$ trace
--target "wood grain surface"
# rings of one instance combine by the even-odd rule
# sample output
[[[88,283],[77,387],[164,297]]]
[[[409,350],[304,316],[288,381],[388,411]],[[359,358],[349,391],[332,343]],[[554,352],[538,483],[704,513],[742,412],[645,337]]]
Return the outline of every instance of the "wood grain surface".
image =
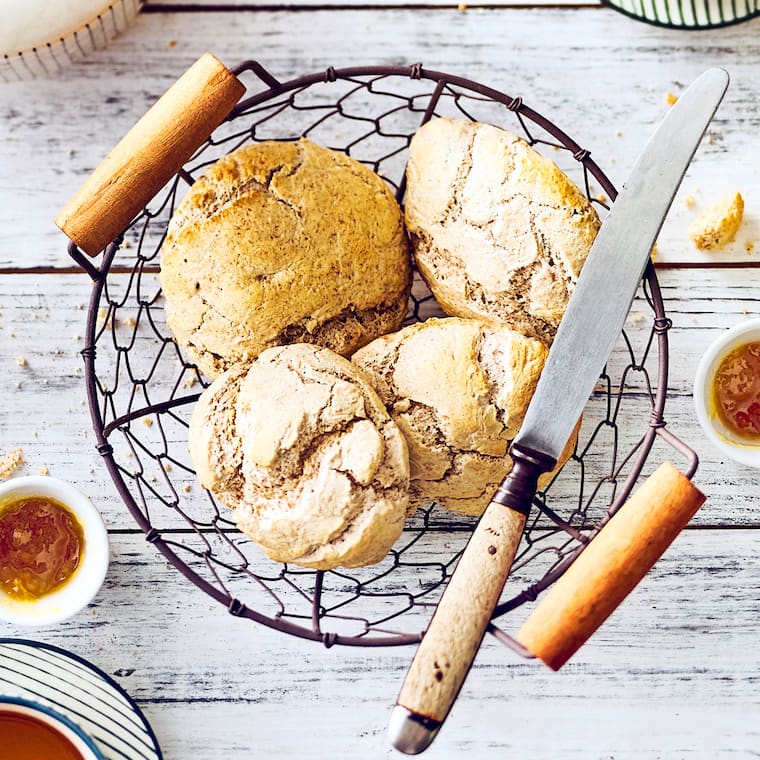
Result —
[[[155,729],[167,760],[267,757],[300,758],[398,758],[386,739],[387,721],[414,648],[326,648],[238,619],[183,579],[146,541],[119,498],[95,446],[85,399],[81,356],[90,280],[66,255],[66,239],[52,222],[68,198],[135,122],[191,63],[209,49],[227,66],[254,57],[281,81],[336,65],[413,63],[475,79],[519,97],[561,126],[586,148],[618,187],[666,109],[668,94],[678,95],[704,68],[721,64],[732,75],[729,93],[695,158],[660,237],[656,262],[671,328],[669,392],[664,416],[670,429],[697,450],[701,462],[695,480],[708,501],[650,574],[563,670],[555,675],[536,661],[523,660],[488,636],[447,722],[427,758],[641,759],[752,758],[760,747],[757,622],[760,617],[760,492],[757,473],[723,459],[702,436],[692,411],[691,384],[697,361],[710,342],[726,328],[760,312],[760,152],[756,147],[760,110],[760,19],[721,30],[686,33],[639,24],[595,3],[438,3],[347,3],[179,2],[148,3],[127,33],[51,78],[0,81],[0,363],[2,375],[0,453],[21,446],[26,461],[20,473],[47,472],[75,483],[95,501],[108,525],[114,554],[106,585],[88,610],[67,623],[33,631],[0,623],[0,635],[26,637],[64,646],[106,670],[138,701]],[[724,193],[737,190],[745,196],[745,221],[735,243],[722,253],[697,253],[685,232],[695,214]],[[639,296],[626,326],[635,342],[646,339],[645,304]],[[516,632],[531,605],[526,605],[503,620],[504,629]],[[648,471],[673,454],[667,445],[657,443]],[[248,73],[249,93],[262,86]]]

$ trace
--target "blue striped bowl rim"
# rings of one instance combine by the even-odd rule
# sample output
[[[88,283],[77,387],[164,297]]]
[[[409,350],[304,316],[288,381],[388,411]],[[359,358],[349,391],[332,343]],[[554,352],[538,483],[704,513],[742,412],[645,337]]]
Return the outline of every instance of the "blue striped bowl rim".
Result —
[[[62,714],[76,724],[90,737],[107,760],[163,760],[154,732],[133,699],[109,676],[81,657],[56,646],[20,639],[0,638],[0,694],[34,701]]]
[[[718,28],[745,21],[760,14],[760,0],[601,0],[604,4],[631,17],[659,26],[682,29],[705,29]]]

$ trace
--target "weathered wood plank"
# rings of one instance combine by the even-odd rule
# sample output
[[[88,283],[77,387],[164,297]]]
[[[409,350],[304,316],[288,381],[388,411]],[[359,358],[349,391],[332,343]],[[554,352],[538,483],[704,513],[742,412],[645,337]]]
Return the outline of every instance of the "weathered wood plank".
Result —
[[[119,500],[96,448],[86,400],[81,351],[90,286],[85,274],[0,275],[0,364],[5,370],[0,408],[5,421],[0,431],[0,452],[21,446],[27,462],[22,471],[31,474],[45,466],[51,474],[75,481],[96,499],[113,528],[135,527]],[[697,480],[710,498],[695,519],[696,524],[757,524],[758,504],[757,473],[727,461],[706,441],[696,422],[691,401],[691,384],[697,362],[711,340],[723,330],[757,310],[756,283],[745,271],[721,270],[719,280],[706,279],[702,270],[663,270],[660,275],[667,312],[674,324],[670,334],[670,375],[665,417],[670,429],[697,450],[701,459]],[[624,404],[619,433],[621,450],[631,447],[647,427],[646,404],[634,397],[629,406]],[[628,324],[632,343],[638,348],[644,344],[647,331],[643,317],[649,307],[637,299]],[[156,347],[146,338],[129,351],[135,366],[150,365]],[[128,469],[137,463],[126,439],[116,436],[113,440],[116,457]],[[159,445],[154,433],[159,429],[135,422],[135,436],[155,447]],[[183,461],[187,454],[179,427],[170,441],[171,453]],[[196,498],[201,498],[191,474],[171,473],[180,490],[188,484]],[[658,445],[652,456],[652,465],[669,456],[680,466],[680,457],[664,445]],[[126,346],[134,331],[124,320],[117,322],[116,336]],[[110,383],[108,368],[98,365],[104,383]],[[614,361],[619,370],[625,365],[624,356],[620,353]],[[146,473],[146,480],[154,476],[161,481],[159,471]],[[595,419],[594,412],[587,414],[589,424]],[[54,403],[40,403],[44,398],[54,398]],[[199,385],[186,391],[199,391]],[[602,437],[600,452],[606,446]],[[191,499],[180,491],[181,498]]]
[[[597,0],[517,0],[490,2],[479,0],[472,2],[454,2],[450,0],[424,0],[420,2],[410,2],[410,0],[381,0],[360,2],[360,0],[289,0],[282,2],[271,2],[267,0],[190,0],[147,1],[143,7],[143,12],[161,12],[166,10],[195,11],[222,9],[233,12],[238,9],[243,10],[259,10],[266,12],[273,9],[294,11],[315,10],[330,10],[334,11],[364,9],[379,12],[390,9],[439,9],[443,12],[450,11],[463,12],[479,9],[505,9],[519,7],[531,7],[547,5],[560,6],[602,6]]]
[[[524,661],[488,637],[444,730],[430,751],[430,757],[449,758],[468,752],[478,757],[527,756],[582,758],[624,758],[752,756],[757,745],[760,704],[757,688],[756,620],[760,611],[756,580],[760,571],[757,531],[699,531],[684,533],[632,595],[565,668],[555,675],[537,662]],[[393,757],[384,734],[387,718],[412,652],[411,647],[374,649],[322,647],[231,617],[158,560],[152,548],[136,537],[119,535],[113,537],[113,561],[105,587],[92,606],[74,620],[30,634],[85,656],[109,673],[141,704],[157,733],[167,758],[193,757],[212,760],[278,752],[282,757]],[[6,626],[3,635],[29,636],[30,631]],[[504,627],[516,630],[518,620]]]
[[[677,94],[708,65],[723,65],[732,73],[732,85],[711,131],[711,142],[702,145],[659,241],[659,261],[758,262],[759,251],[748,254],[743,247],[757,238],[757,173],[752,162],[754,126],[758,119],[758,86],[755,74],[757,21],[722,30],[689,35],[687,48],[683,32],[654,28],[598,9],[479,9],[461,13],[424,10],[276,12],[142,13],[128,33],[52,80],[0,84],[0,110],[5,138],[0,144],[0,191],[7,200],[0,209],[0,267],[66,264],[65,239],[51,223],[67,198],[124,133],[195,58],[210,47],[228,65],[255,56],[281,80],[328,67],[364,63],[407,64],[422,60],[427,67],[470,77],[517,96],[552,119],[590,150],[615,183],[621,185],[639,149],[667,109],[666,93]],[[695,212],[724,193],[738,189],[745,193],[747,222],[734,245],[721,254],[697,255],[685,231]],[[697,204],[689,210],[683,201],[692,194]],[[246,83],[255,91],[257,85],[250,76]]]
[[[80,356],[89,283],[84,273],[17,273],[27,267],[72,266],[52,219],[72,191],[125,131],[199,54],[210,48],[230,65],[253,55],[281,80],[334,65],[414,63],[480,80],[526,100],[586,146],[618,186],[667,107],[665,95],[678,92],[708,65],[724,65],[733,77],[729,94],[690,171],[660,238],[660,263],[757,264],[758,250],[747,254],[743,245],[758,238],[758,185],[754,141],[760,108],[756,69],[759,20],[728,29],[691,34],[648,27],[601,8],[488,7],[400,8],[395,0],[350,10],[339,0],[321,8],[306,0],[301,12],[265,9],[255,0],[241,9],[198,10],[195,2],[170,11],[171,0],[141,14],[128,33],[54,79],[0,85],[0,269],[15,273],[0,275],[1,452],[21,445],[30,475],[43,468],[78,485],[96,501],[111,531],[113,561],[105,587],[90,609],[68,623],[36,631],[4,625],[3,634],[40,639],[69,648],[110,672],[143,706],[169,759],[267,756],[365,758],[396,757],[385,737],[388,715],[413,651],[409,648],[380,649],[326,648],[229,616],[222,606],[184,580],[143,538],[119,498],[96,450],[85,399]],[[583,650],[558,675],[516,656],[488,638],[447,725],[427,755],[434,759],[459,757],[668,758],[753,757],[760,745],[758,688],[758,474],[723,459],[702,437],[692,413],[691,378],[702,351],[722,330],[759,310],[756,269],[661,269],[660,280],[672,329],[670,335],[671,371],[665,417],[670,429],[692,445],[702,457],[696,479],[709,501],[655,569]],[[746,196],[747,220],[734,247],[711,256],[696,255],[685,232],[692,215],[722,193],[739,189]],[[645,306],[638,300],[628,323],[635,344],[643,340]],[[180,546],[188,537],[160,513],[168,536]],[[620,430],[623,443],[632,444],[637,420]],[[517,630],[522,608],[504,619],[506,630]],[[673,453],[658,443],[650,464]],[[200,495],[193,485],[186,504],[199,509]],[[450,539],[441,536],[440,551],[451,553]],[[131,462],[126,446],[117,445],[122,461]],[[424,550],[436,556],[435,541]],[[181,449],[179,431],[171,445]]]

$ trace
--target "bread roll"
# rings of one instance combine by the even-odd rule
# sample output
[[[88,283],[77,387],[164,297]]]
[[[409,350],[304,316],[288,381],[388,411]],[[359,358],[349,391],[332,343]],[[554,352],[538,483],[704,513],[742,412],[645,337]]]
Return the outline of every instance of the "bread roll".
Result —
[[[519,137],[486,124],[441,118],[426,123],[415,135],[410,146],[405,207],[406,222],[419,270],[446,314],[505,324],[523,333],[551,343],[579,273],[600,225],[598,217],[585,195],[558,168]]]
[[[208,168],[205,175],[196,181],[173,215],[161,253],[161,283],[166,300],[167,323],[179,343],[207,376],[214,378],[235,363],[249,361],[267,347],[296,342],[308,342],[326,346],[346,356],[375,337],[398,328],[406,314],[411,278],[411,260],[401,210],[385,182],[356,160],[303,139],[298,142],[267,142],[238,149]]]
[[[401,533],[407,512],[409,469],[407,448],[403,436],[360,371],[350,362],[326,348],[303,343],[267,349],[250,365],[233,367],[215,380],[204,392],[191,415],[189,449],[201,484],[233,510],[236,524],[274,560],[319,569],[362,566],[382,560]]]
[[[377,339],[354,354],[351,360],[365,372],[406,439],[410,457],[410,501],[412,508],[435,502],[452,511],[472,515],[481,514],[511,466],[508,448],[519,429],[548,353],[542,342],[521,335],[505,327],[490,325],[476,320],[455,318],[433,319],[413,324],[396,333]],[[562,458],[563,464],[572,451],[572,440]]]

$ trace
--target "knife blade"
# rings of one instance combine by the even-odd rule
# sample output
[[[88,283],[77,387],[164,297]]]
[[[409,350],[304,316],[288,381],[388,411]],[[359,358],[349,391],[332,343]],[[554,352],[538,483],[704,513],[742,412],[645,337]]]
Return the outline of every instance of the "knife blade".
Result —
[[[605,220],[587,257],[520,429],[511,446],[512,467],[484,512],[445,590],[411,664],[391,716],[388,735],[396,749],[408,754],[418,754],[432,742],[457,696],[478,649],[513,562],[537,488],[538,476],[553,468],[579,418],[619,336],[657,236],[687,168],[728,87],[728,73],[718,68],[706,71],[678,99],[643,150]]]

